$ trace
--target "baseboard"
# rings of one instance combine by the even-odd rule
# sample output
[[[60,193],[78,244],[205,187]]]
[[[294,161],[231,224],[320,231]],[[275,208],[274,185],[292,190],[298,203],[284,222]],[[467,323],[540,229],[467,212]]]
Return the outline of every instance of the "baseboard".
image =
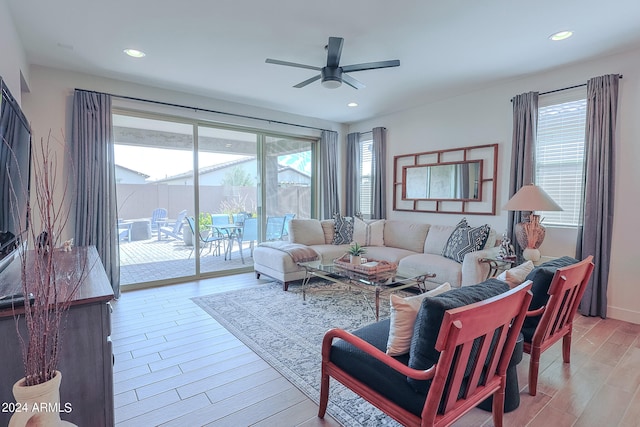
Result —
[[[617,307],[607,306],[607,317],[619,320],[636,324],[640,324],[640,311],[635,311],[627,309]]]

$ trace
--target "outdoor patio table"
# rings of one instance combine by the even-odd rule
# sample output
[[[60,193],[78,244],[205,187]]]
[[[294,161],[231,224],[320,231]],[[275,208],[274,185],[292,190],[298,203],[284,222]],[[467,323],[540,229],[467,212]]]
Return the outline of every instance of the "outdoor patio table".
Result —
[[[233,242],[236,241],[238,245],[242,262],[244,265],[244,260],[242,244],[242,231],[243,225],[239,224],[230,224],[226,225],[215,225],[214,227],[218,229],[223,229],[228,233],[229,243],[227,250],[225,254],[225,260],[227,260],[227,254],[230,261],[231,255],[233,247]]]

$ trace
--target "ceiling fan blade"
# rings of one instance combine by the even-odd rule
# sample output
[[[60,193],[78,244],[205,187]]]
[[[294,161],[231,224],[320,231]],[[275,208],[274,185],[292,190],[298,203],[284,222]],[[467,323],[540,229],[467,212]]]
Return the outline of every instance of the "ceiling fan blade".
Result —
[[[268,58],[264,61],[267,63],[288,66],[300,68],[309,69],[317,71],[320,71],[321,69],[322,68],[318,67],[302,64],[284,61],[273,59]]]
[[[320,79],[321,77],[321,75],[317,75],[300,83],[292,87],[297,88],[301,88]]]
[[[363,83],[352,77],[348,75],[343,73],[342,76],[342,81],[355,89],[361,89],[366,87]]]
[[[400,60],[389,60],[387,61],[382,61],[366,63],[350,65],[342,67],[343,72],[353,72],[367,70],[383,68],[396,67],[400,65]]]
[[[338,67],[341,55],[342,48],[344,39],[339,37],[329,37],[328,49],[327,56],[327,67]]]

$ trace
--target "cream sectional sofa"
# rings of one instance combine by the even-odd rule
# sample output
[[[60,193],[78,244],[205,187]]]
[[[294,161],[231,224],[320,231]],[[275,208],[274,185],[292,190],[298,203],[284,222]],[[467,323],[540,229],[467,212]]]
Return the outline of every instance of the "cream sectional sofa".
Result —
[[[489,264],[479,262],[479,258],[496,256],[499,249],[496,245],[496,232],[492,229],[483,250],[469,253],[465,255],[462,263],[442,256],[442,252],[455,226],[435,225],[394,220],[384,220],[365,222],[356,219],[352,240],[358,242],[366,247],[366,258],[397,263],[399,273],[412,276],[427,273],[436,273],[429,284],[433,287],[448,281],[453,288],[479,283],[486,279],[489,272]],[[311,248],[317,253],[323,264],[328,264],[347,253],[348,244],[336,245],[332,243],[334,239],[334,220],[294,219],[289,222],[289,242],[305,245]],[[303,279],[306,271],[297,265],[289,254],[276,248],[260,245],[254,249],[254,267],[257,278],[266,275],[283,283],[283,289],[287,290],[290,282]]]

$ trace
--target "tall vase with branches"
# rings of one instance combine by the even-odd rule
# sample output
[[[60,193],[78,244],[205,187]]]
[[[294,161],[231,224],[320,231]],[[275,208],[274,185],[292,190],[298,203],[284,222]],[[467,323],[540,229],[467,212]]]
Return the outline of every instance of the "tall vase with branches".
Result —
[[[49,133],[49,137],[38,145],[32,143],[32,179],[31,183],[32,205],[27,207],[27,239],[32,250],[22,251],[20,256],[21,268],[21,282],[23,295],[32,297],[26,298],[23,313],[16,313],[16,327],[21,347],[25,376],[14,385],[14,394],[18,403],[28,388],[55,381],[59,384],[62,374],[57,370],[66,316],[75,295],[87,272],[82,268],[72,272],[57,269],[59,257],[64,256],[59,248],[62,233],[69,220],[70,210],[67,200],[69,193],[69,179],[59,184],[57,155],[52,146],[53,139]],[[42,417],[52,416],[46,421],[54,425],[60,422],[59,413],[51,414],[30,414],[24,412],[15,414],[10,425],[21,425],[21,419],[28,425],[30,416]],[[26,333],[22,332],[20,324],[24,323],[21,318],[23,316]],[[79,265],[84,266],[85,262],[79,260]]]

